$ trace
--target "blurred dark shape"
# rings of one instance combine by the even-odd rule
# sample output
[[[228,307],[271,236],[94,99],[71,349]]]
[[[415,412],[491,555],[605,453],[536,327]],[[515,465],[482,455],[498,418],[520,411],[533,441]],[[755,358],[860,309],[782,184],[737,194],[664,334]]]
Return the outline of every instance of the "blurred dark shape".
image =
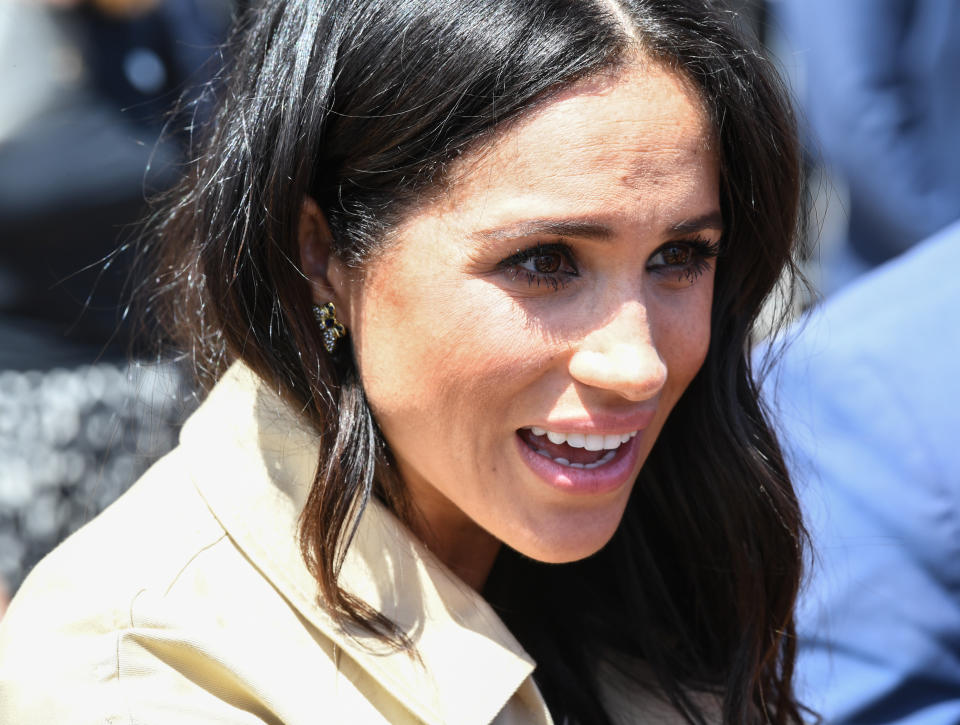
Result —
[[[130,255],[114,254],[120,240],[133,234],[133,226],[144,214],[146,197],[171,185],[177,176],[187,137],[183,130],[203,108],[188,102],[180,115],[168,119],[167,112],[187,89],[200,87],[217,69],[217,51],[228,26],[232,6],[225,0],[165,0],[147,13],[131,17],[107,15],[98,6],[86,4],[50,11],[64,40],[59,52],[71,81],[58,88],[51,103],[7,138],[0,138],[0,340],[0,369],[41,369],[123,357],[127,353],[131,324],[120,324],[121,291],[129,273]]]

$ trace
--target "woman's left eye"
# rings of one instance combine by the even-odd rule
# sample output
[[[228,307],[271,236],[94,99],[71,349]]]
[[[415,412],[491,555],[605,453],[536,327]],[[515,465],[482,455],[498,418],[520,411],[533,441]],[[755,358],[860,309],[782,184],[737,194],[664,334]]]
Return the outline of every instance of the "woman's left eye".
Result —
[[[498,268],[504,270],[514,279],[525,279],[529,285],[550,286],[555,290],[565,285],[572,279],[579,275],[571,250],[565,245],[561,244],[538,245],[524,250],[520,250],[498,263]]]
[[[700,239],[693,239],[664,244],[651,256],[647,264],[647,270],[659,274],[677,274],[677,281],[686,281],[691,284],[697,280],[703,272],[709,268],[709,260],[716,257],[719,252],[719,243]]]

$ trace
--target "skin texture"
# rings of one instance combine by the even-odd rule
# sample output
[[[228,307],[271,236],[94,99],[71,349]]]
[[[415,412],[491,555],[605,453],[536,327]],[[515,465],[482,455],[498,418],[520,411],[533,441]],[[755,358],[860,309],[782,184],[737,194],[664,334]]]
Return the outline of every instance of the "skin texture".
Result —
[[[592,555],[609,540],[621,520],[635,477],[673,407],[702,364],[709,344],[714,260],[706,257],[696,270],[675,262],[693,239],[716,243],[721,237],[717,164],[711,128],[696,94],[680,76],[651,62],[638,62],[613,75],[585,79],[541,105],[457,162],[440,194],[412,213],[391,233],[390,246],[358,277],[325,252],[329,234],[321,212],[308,200],[301,221],[301,256],[318,302],[336,301],[339,319],[348,327],[367,397],[423,519],[418,534],[442,560],[473,587],[481,588],[502,542],[541,562],[568,562]],[[520,455],[517,431],[533,425],[563,431],[615,424],[653,416],[636,438],[636,454],[622,483],[597,493],[574,493],[546,483]],[[605,230],[602,236],[576,229],[523,229],[541,221],[590,224]],[[537,256],[506,266],[503,260],[536,245],[565,244],[569,253],[545,246]],[[559,272],[546,278],[537,275],[537,266]]]

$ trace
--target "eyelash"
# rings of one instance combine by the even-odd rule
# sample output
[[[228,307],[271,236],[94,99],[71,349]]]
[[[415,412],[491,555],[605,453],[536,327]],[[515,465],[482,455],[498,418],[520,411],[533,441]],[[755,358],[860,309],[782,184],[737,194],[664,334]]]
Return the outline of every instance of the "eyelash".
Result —
[[[566,243],[539,244],[516,252],[498,263],[497,268],[504,271],[515,281],[521,278],[525,278],[529,286],[549,286],[555,291],[562,288],[579,275],[572,250]],[[666,274],[672,271],[678,272],[677,283],[685,280],[692,285],[709,268],[709,260],[718,256],[721,247],[718,243],[701,237],[666,243],[655,251],[651,260],[673,248],[689,252],[691,256],[685,265],[658,264],[654,265],[648,262],[647,269],[660,274]],[[558,270],[554,272],[542,272],[524,268],[521,265],[532,260],[542,259],[551,255],[557,255],[561,257]]]
[[[565,287],[572,279],[579,276],[573,256],[572,251],[566,244],[561,243],[539,244],[517,252],[498,263],[498,268],[504,271],[515,281],[524,276],[529,286],[538,286],[545,285],[550,286],[555,290]],[[569,270],[548,273],[526,269],[520,266],[532,260],[542,259],[552,254],[561,256],[560,267],[567,266]]]
[[[709,267],[709,260],[716,258],[720,252],[720,243],[700,237],[695,237],[690,239],[681,240],[664,244],[656,251],[651,259],[662,254],[670,248],[684,248],[690,251],[692,258],[684,265],[652,265],[649,261],[646,269],[666,274],[671,271],[678,271],[677,282],[687,281],[692,286]]]

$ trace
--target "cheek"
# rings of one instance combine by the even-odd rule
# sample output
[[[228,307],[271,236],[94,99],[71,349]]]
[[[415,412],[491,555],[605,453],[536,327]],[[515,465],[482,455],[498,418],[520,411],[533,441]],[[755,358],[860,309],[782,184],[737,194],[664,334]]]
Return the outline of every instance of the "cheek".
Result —
[[[681,305],[665,300],[659,305],[654,335],[658,351],[668,368],[668,387],[671,405],[677,400],[699,370],[705,359],[709,348],[711,333],[712,280],[702,279],[695,289],[688,290]]]
[[[394,274],[389,289],[374,286],[367,297],[370,310],[363,317],[358,335],[357,354],[365,391],[382,427],[412,429],[414,420],[425,421],[445,433],[458,428],[474,429],[479,414],[504,413],[511,399],[512,382],[523,377],[523,369],[530,366],[532,355],[519,353],[525,339],[514,306],[498,294],[495,287],[480,280],[458,281],[402,280]]]

